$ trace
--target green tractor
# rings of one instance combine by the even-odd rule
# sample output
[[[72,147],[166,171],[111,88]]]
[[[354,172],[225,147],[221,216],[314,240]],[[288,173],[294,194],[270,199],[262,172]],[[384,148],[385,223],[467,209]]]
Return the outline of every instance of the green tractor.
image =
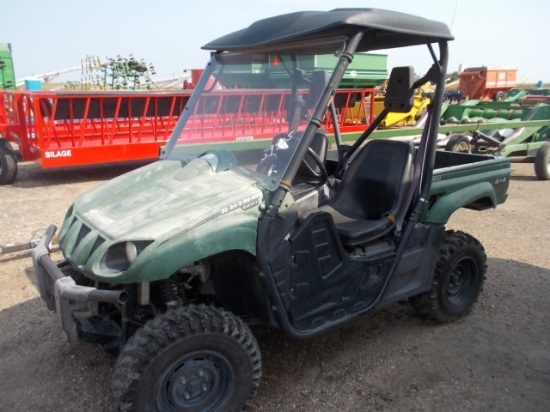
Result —
[[[508,159],[449,152],[435,152],[451,34],[445,24],[401,13],[372,9],[338,9],[326,12],[300,12],[268,18],[204,45],[213,54],[159,161],[113,179],[80,196],[68,210],[59,233],[59,245],[65,260],[54,263],[48,247],[57,228],[52,224],[32,253],[41,296],[49,309],[55,311],[70,341],[89,340],[118,355],[111,382],[112,411],[238,411],[252,400],[261,381],[261,355],[251,326],[259,324],[282,329],[292,338],[310,338],[396,302],[409,298],[422,316],[438,322],[454,321],[470,312],[482,289],[486,273],[486,254],[480,242],[467,233],[445,230],[449,217],[461,206],[481,211],[505,202],[511,170]],[[388,83],[384,110],[353,144],[343,144],[333,97],[355,53],[424,44],[433,66],[416,82],[412,67],[394,67]],[[369,138],[389,112],[408,112],[414,103],[414,90],[428,82],[438,85],[420,143]],[[242,100],[247,90],[261,90],[272,97],[263,113],[248,107],[260,102]],[[304,70],[299,63],[320,57],[333,63],[330,70]],[[215,143],[227,124],[237,132],[235,142]],[[328,115],[334,123],[335,152],[321,123]],[[269,132],[271,139],[256,138]]]

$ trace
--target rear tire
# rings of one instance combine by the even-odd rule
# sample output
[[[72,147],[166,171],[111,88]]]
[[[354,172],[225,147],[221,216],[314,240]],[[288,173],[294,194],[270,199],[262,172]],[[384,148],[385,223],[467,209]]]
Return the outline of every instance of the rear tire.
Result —
[[[534,167],[536,176],[541,180],[550,180],[550,142],[548,143],[544,143],[537,151],[535,156]]]
[[[185,411],[189,412],[208,411],[241,411],[254,396],[259,385],[261,374],[261,360],[258,345],[251,331],[241,320],[231,313],[214,307],[191,305],[171,310],[149,321],[130,338],[117,359],[111,384],[112,411]]]
[[[471,148],[470,139],[466,135],[458,133],[450,135],[449,139],[445,147],[445,151],[456,152],[467,153],[471,153]]]
[[[12,184],[15,180],[17,173],[17,160],[15,156],[12,151],[7,148],[3,141],[0,141],[0,185]]]
[[[431,290],[415,297],[411,298],[411,303],[422,317],[438,322],[443,323],[454,321],[463,317],[469,313],[483,288],[486,272],[486,255],[483,247],[477,239],[465,233],[458,231],[447,231],[439,252],[439,259],[436,266]]]

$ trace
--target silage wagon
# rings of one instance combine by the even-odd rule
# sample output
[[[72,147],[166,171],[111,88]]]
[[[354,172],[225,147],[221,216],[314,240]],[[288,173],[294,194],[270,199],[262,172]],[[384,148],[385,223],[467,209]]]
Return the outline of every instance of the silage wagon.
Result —
[[[147,92],[94,91],[74,92],[0,91],[0,184],[10,184],[16,180],[18,161],[34,161],[44,168],[52,168],[158,159],[160,150],[166,143],[179,117],[191,95],[191,89]],[[192,152],[193,145],[210,143],[215,147],[265,148],[270,145],[272,133],[288,128],[288,94],[269,91],[246,91],[236,88],[229,93],[213,93],[209,101],[195,107],[197,123],[194,129],[198,131],[189,135],[186,142]],[[336,109],[342,131],[358,131],[374,119],[374,88],[341,88],[335,95]],[[327,117],[327,131],[333,131]]]

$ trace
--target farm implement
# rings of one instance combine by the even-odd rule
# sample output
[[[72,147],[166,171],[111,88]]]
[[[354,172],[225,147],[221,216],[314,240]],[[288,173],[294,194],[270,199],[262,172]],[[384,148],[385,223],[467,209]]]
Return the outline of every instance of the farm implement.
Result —
[[[476,99],[502,101],[506,99],[506,92],[516,86],[517,70],[512,68],[489,68],[484,66],[480,67],[466,68],[460,75],[459,89],[462,96],[472,100]]]
[[[10,184],[16,180],[18,161],[35,161],[43,168],[50,168],[142,160],[156,160],[161,149],[166,143],[179,117],[191,96],[191,90],[154,92],[28,92],[0,91],[0,184]],[[214,145],[264,148],[270,146],[272,134],[289,128],[288,93],[260,90],[241,90],[236,88],[228,93],[214,92],[206,99],[194,106],[194,116],[183,142],[193,151],[193,145],[210,143]],[[346,88],[337,90],[335,97],[335,107],[342,131],[356,131],[371,123],[374,116],[374,88]],[[303,100],[308,100],[307,91],[300,91]],[[326,127],[329,132],[334,131],[327,118]]]
[[[492,154],[509,158],[513,162],[534,163],[535,173],[540,180],[550,180],[550,105],[529,100],[510,103],[506,102],[470,101],[460,105],[448,105],[443,112],[441,122],[445,125],[439,131],[448,133],[448,140],[444,149],[450,151],[457,151],[478,154]]]
[[[542,103],[542,97],[513,102],[485,101],[471,100],[461,104],[444,104],[442,108],[441,123],[437,145],[439,149],[451,152],[459,152],[508,158],[513,163],[533,163],[536,176],[541,180],[550,180],[550,104]],[[371,139],[386,139],[410,141],[417,146],[423,129],[423,120],[426,116],[422,116],[414,127],[380,128],[371,133]],[[359,137],[359,133],[349,132],[342,134],[342,141],[354,141]]]

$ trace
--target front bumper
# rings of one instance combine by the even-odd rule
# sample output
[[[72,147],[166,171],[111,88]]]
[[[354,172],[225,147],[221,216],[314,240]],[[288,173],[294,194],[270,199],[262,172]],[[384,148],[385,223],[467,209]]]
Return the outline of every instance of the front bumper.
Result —
[[[50,258],[50,244],[57,229],[56,225],[51,225],[38,243],[32,250],[32,257],[34,269],[37,277],[38,287],[41,296],[50,310],[55,311],[60,320],[63,329],[66,333],[69,341],[77,341],[79,336],[77,326],[80,319],[89,318],[97,315],[98,303],[104,302],[123,306],[128,298],[127,292],[123,290],[104,290],[93,287],[78,285],[71,276],[66,276],[60,268],[66,263],[57,264]]]

